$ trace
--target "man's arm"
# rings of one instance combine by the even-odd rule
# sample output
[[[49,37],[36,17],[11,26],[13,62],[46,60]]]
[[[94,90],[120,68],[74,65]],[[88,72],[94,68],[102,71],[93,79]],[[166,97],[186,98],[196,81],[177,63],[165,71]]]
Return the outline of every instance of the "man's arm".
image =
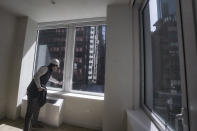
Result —
[[[57,80],[51,76],[49,80],[49,81],[54,83],[57,84],[62,85],[62,82],[61,82]]]
[[[44,66],[42,67],[37,71],[39,72],[36,72],[35,76],[34,74],[34,80],[37,87],[39,91],[42,91],[42,87],[40,83],[40,77],[44,75],[46,72],[47,74],[48,68]]]

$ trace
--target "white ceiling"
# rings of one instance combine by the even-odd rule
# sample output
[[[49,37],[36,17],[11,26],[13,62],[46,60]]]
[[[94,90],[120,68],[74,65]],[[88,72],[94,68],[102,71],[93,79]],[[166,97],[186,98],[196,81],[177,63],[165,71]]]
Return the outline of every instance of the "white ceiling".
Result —
[[[23,15],[28,16],[37,21],[38,22],[45,22],[54,21],[67,20],[80,19],[84,18],[101,17],[105,17],[106,13],[107,5],[111,4],[122,3],[129,3],[129,0],[53,0],[57,3],[53,5],[50,0],[0,0],[0,8],[3,8],[9,11],[18,15]]]

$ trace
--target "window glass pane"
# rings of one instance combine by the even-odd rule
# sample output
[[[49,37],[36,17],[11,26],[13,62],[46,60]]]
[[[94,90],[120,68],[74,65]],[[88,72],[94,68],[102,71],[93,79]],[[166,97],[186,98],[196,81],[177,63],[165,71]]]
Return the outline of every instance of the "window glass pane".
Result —
[[[102,93],[104,92],[104,84],[105,64],[105,47],[106,43],[105,36],[106,27],[105,25],[102,25],[98,26],[90,26],[78,27],[76,28],[75,41],[75,45],[73,69],[73,90],[84,91]]]
[[[57,71],[52,73],[52,77],[56,80],[61,82],[62,81],[63,81],[64,60],[65,54],[66,35],[66,28],[60,28],[56,29],[39,30],[38,45],[37,52],[36,67],[36,71],[42,66],[48,65],[50,63],[51,59],[56,58],[60,60],[60,67]],[[61,88],[62,88],[62,85],[59,85],[49,81],[47,84],[48,87]]]
[[[146,6],[143,12],[144,46],[145,56],[144,54],[145,60],[145,95],[144,99],[145,103],[144,103],[151,111],[155,113],[166,123],[172,128],[175,128],[175,115],[180,113],[181,109],[181,94],[180,73],[179,52],[179,48],[177,32],[177,26],[175,4],[175,0],[150,0]]]

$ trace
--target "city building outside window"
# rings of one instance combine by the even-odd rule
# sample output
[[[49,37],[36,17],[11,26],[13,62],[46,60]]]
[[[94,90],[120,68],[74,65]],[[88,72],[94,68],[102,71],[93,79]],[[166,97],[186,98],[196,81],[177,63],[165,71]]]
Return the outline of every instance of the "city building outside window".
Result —
[[[73,76],[72,90],[78,91],[82,91],[100,93],[104,93],[104,85],[105,65],[105,48],[106,42],[105,38],[106,26],[104,25],[98,25],[94,26],[88,26],[76,27],[75,40],[74,65]],[[76,51],[80,47],[81,51],[81,52]],[[80,62],[77,60],[80,59]]]

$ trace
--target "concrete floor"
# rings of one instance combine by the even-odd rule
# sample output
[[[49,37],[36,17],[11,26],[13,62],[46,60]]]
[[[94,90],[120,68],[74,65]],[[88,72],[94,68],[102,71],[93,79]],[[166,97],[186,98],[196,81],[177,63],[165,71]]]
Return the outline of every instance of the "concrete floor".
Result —
[[[4,119],[2,120],[0,120],[0,131],[22,131],[24,125],[24,121],[23,119],[19,119],[15,121]],[[40,129],[34,129],[30,131],[100,131],[98,130],[93,130],[85,128],[78,127],[65,124],[63,124],[58,128],[51,127],[43,124],[44,126],[44,128]]]

